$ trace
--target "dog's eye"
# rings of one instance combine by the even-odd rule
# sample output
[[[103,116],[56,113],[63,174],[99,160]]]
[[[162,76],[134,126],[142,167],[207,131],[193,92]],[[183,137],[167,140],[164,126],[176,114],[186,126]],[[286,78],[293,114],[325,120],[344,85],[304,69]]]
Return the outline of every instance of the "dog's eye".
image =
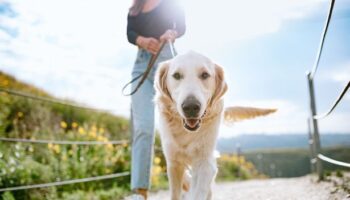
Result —
[[[173,76],[176,80],[180,80],[182,77],[180,73],[177,72],[173,74]]]
[[[204,80],[208,78],[209,77],[211,76],[206,72],[203,72],[200,77],[200,78]]]

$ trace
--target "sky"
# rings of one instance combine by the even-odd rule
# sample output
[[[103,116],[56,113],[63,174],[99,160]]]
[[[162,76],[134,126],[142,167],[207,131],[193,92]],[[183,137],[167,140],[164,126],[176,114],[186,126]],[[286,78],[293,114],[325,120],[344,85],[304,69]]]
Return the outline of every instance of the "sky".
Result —
[[[241,134],[263,133],[267,134],[294,133],[306,134],[307,128],[307,118],[309,114],[309,104],[305,72],[312,69],[314,63],[329,5],[329,0],[247,0],[243,1],[233,0],[179,0],[186,13],[187,30],[185,35],[176,41],[175,47],[180,54],[192,50],[202,53],[220,65],[224,67],[229,90],[225,97],[225,106],[249,106],[277,108],[279,112],[267,117],[237,123],[229,126],[223,125],[220,132],[220,137],[229,137]],[[0,0],[0,70],[12,75],[19,79],[44,89],[57,97],[68,99],[96,108],[111,110],[114,114],[129,117],[130,97],[126,97],[121,94],[121,88],[129,81],[132,68],[136,56],[137,48],[127,42],[126,33],[127,13],[132,1],[98,0],[25,0]],[[350,79],[350,0],[337,0],[318,71],[315,76],[315,84],[317,108],[319,113],[327,111]],[[330,117],[322,120],[319,125],[321,133],[350,133],[350,95],[348,94]]]

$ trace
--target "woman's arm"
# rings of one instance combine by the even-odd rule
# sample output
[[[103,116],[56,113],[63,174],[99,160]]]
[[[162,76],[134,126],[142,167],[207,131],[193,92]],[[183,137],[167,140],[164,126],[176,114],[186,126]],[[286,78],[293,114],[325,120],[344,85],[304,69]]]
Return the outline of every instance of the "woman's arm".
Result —
[[[140,48],[144,49],[152,54],[156,54],[159,51],[160,45],[159,41],[156,39],[151,37],[147,37],[139,36],[136,39],[136,43]]]
[[[135,30],[134,28],[134,24],[132,20],[131,20],[129,15],[128,14],[127,27],[127,35],[128,41],[132,44],[137,45],[136,42],[136,40],[139,35]]]
[[[153,54],[155,54],[158,52],[159,48],[159,42],[157,39],[149,37],[144,37],[140,35],[136,32],[134,27],[135,27],[134,23],[130,16],[128,16],[127,29],[127,37],[129,42],[143,49],[144,49]]]

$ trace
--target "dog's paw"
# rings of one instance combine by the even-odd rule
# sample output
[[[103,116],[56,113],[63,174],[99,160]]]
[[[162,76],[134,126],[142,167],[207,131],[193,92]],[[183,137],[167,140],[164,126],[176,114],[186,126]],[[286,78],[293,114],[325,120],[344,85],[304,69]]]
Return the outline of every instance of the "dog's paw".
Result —
[[[188,192],[190,188],[190,183],[185,181],[184,182],[182,188],[185,192]]]

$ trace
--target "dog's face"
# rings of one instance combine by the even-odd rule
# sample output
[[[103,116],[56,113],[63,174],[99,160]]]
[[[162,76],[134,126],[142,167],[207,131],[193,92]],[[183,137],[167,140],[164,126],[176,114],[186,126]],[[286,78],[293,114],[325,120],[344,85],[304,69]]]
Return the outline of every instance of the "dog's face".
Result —
[[[199,129],[201,125],[201,120],[209,107],[210,107],[225,93],[227,86],[224,80],[222,68],[214,63],[206,57],[194,52],[189,52],[189,53],[177,56],[173,59],[160,64],[156,77],[156,88],[160,94],[169,98],[176,108],[177,111],[183,120],[183,127],[189,131],[195,131]]]

